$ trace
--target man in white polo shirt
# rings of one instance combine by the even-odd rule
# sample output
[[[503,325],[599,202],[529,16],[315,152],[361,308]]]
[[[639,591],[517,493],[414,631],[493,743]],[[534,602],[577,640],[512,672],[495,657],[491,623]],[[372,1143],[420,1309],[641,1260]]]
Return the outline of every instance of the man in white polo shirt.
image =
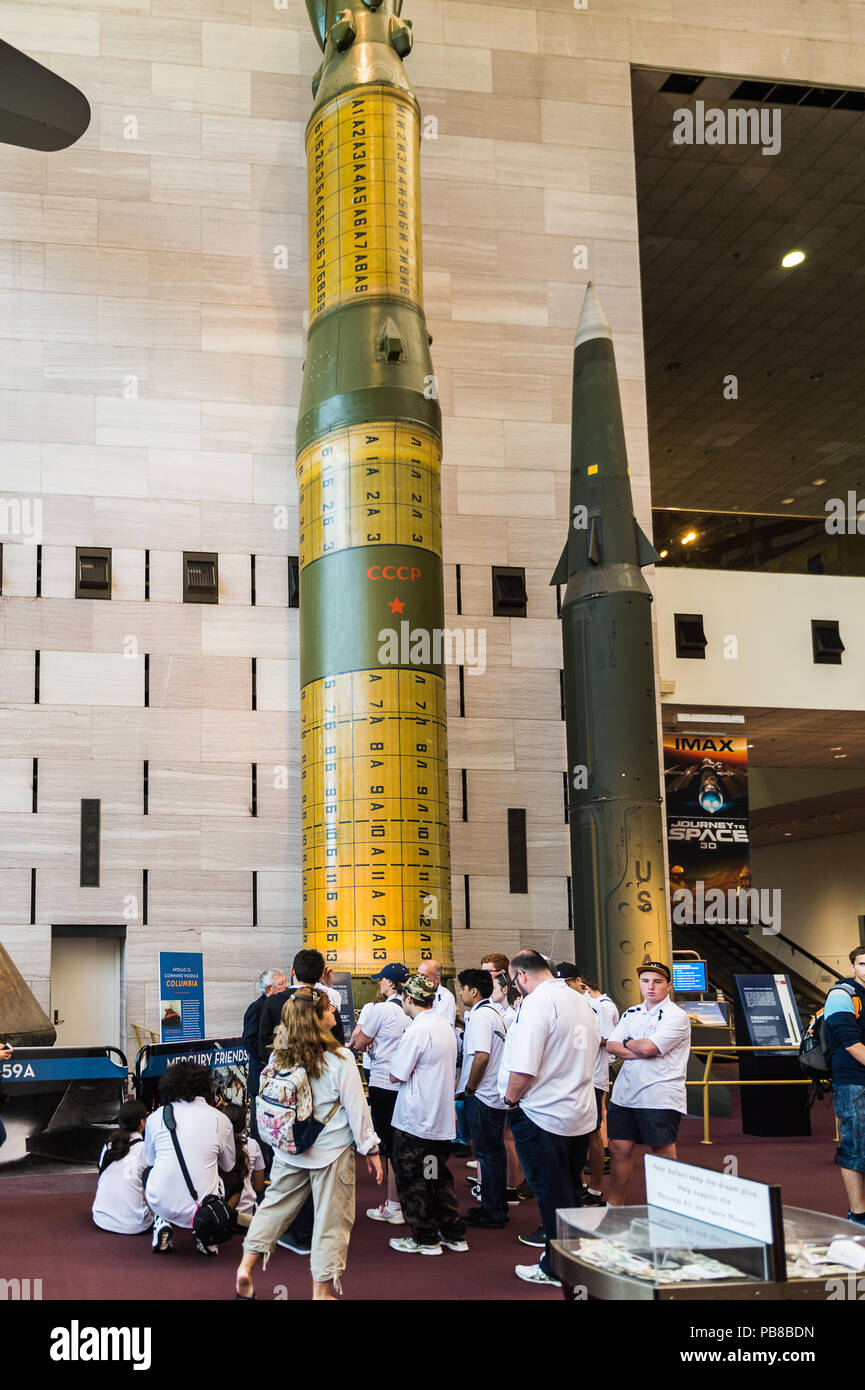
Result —
[[[433,1003],[433,1011],[442,1016],[450,1026],[454,1027],[456,1019],[456,1002],[454,994],[442,983],[442,964],[435,960],[429,960],[421,963],[417,973],[429,979],[435,985],[435,993]]]
[[[549,1242],[556,1234],[556,1211],[582,1203],[582,1175],[590,1134],[597,1124],[593,1072],[600,1036],[597,1020],[582,995],[554,976],[545,959],[535,950],[520,951],[510,962],[509,976],[523,998],[517,1018],[508,1030],[499,1075],[499,1090],[509,1113],[519,1159],[539,1207],[546,1243],[539,1265],[515,1267],[517,1276],[530,1283],[557,1285],[549,1261]]]
[[[663,962],[651,961],[643,963],[637,971],[643,1002],[626,1010],[607,1039],[607,1053],[623,1061],[607,1107],[607,1129],[611,1160],[609,1205],[624,1206],[633,1171],[633,1151],[636,1143],[647,1146],[654,1155],[676,1159],[676,1138],[682,1115],[687,1113],[685,1078],[692,1037],[689,1016],[670,999],[671,972]]]
[[[401,1084],[393,1114],[392,1161],[403,1214],[412,1234],[408,1237],[390,1239],[390,1247],[403,1253],[442,1255],[442,1246],[453,1251],[468,1251],[465,1230],[447,1160],[455,1134],[454,1084],[457,1050],[455,1031],[432,1007],[436,988],[432,980],[418,972],[403,984],[403,1009],[412,1021],[390,1061],[390,1081]]]
[[[502,1230],[509,1220],[507,1194],[507,1154],[504,1143],[506,1108],[498,1092],[498,1072],[506,1037],[506,1029],[500,1012],[491,1001],[493,987],[491,974],[482,968],[461,971],[458,977],[465,1020],[462,1066],[456,1094],[464,1097],[465,1114],[479,1167],[480,1187],[480,1207],[468,1211],[466,1224]]]

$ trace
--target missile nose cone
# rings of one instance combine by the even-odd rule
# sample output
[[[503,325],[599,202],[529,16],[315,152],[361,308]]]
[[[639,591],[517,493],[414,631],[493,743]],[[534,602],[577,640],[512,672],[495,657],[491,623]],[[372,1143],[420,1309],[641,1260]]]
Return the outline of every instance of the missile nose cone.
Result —
[[[575,349],[587,340],[602,337],[612,340],[611,328],[601,305],[600,300],[592,282],[588,282],[576,333],[574,345]]]

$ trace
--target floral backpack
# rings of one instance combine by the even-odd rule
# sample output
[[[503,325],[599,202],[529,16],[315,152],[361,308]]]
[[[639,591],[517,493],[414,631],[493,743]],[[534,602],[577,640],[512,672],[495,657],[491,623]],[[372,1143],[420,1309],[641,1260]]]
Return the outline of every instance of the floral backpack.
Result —
[[[323,1121],[314,1117],[312,1091],[307,1071],[301,1066],[280,1070],[270,1062],[262,1072],[259,1095],[256,1099],[256,1118],[260,1138],[276,1151],[287,1154],[300,1154],[312,1146],[341,1103],[338,1098]]]

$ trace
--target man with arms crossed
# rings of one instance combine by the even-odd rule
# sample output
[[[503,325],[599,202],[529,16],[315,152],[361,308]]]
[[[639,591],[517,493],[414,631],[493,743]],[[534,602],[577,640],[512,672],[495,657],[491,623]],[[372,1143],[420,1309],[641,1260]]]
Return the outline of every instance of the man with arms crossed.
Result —
[[[622,1060],[622,1066],[614,1084],[607,1112],[607,1129],[611,1160],[609,1206],[624,1206],[633,1171],[633,1151],[636,1143],[647,1146],[654,1155],[676,1159],[676,1140],[682,1114],[687,1113],[685,1079],[690,1048],[691,1026],[687,1014],[670,999],[671,970],[659,961],[643,962],[637,971],[643,1002],[626,1010],[607,1040],[607,1053]]]
[[[507,1033],[499,1075],[499,1091],[508,1110],[520,1162],[539,1207],[547,1245],[537,1266],[516,1266],[516,1275],[527,1282],[556,1286],[549,1259],[549,1241],[556,1236],[556,1210],[582,1204],[582,1173],[590,1134],[597,1120],[592,1071],[601,1037],[596,1019],[582,995],[554,976],[545,959],[535,950],[522,950],[510,961],[509,976],[523,998],[517,1017]]]

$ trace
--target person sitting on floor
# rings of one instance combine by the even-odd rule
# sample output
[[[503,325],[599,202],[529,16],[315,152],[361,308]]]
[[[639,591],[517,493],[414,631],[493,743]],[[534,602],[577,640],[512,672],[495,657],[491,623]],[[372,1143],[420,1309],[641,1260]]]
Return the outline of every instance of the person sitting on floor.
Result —
[[[235,1137],[236,1159],[235,1167],[231,1173],[223,1173],[227,1205],[236,1211],[237,1226],[248,1227],[256,1210],[258,1198],[264,1192],[265,1166],[262,1151],[257,1141],[248,1134],[248,1114],[245,1106],[231,1104],[224,1107],[223,1112],[231,1122]]]
[[[236,1160],[234,1133],[230,1121],[213,1103],[213,1075],[207,1068],[190,1061],[180,1061],[170,1066],[159,1082],[159,1104],[147,1120],[145,1131],[145,1162],[152,1167],[145,1184],[145,1196],[156,1217],[153,1230],[153,1251],[163,1254],[172,1249],[172,1226],[192,1228],[198,1204],[211,1194],[225,1195],[220,1172],[233,1172]],[[177,1140],[198,1198],[193,1198],[183,1174],[164,1116],[165,1107],[170,1104],[173,1110]],[[196,1236],[195,1247],[201,1254],[216,1255],[219,1247],[204,1245]]]
[[[132,1100],[122,1103],[118,1115],[118,1128],[101,1150],[99,1161],[99,1176],[92,1211],[94,1223],[103,1230],[119,1234],[138,1235],[152,1229],[154,1218],[145,1198],[143,1183],[145,1163],[143,1135],[148,1110],[141,1101]]]

